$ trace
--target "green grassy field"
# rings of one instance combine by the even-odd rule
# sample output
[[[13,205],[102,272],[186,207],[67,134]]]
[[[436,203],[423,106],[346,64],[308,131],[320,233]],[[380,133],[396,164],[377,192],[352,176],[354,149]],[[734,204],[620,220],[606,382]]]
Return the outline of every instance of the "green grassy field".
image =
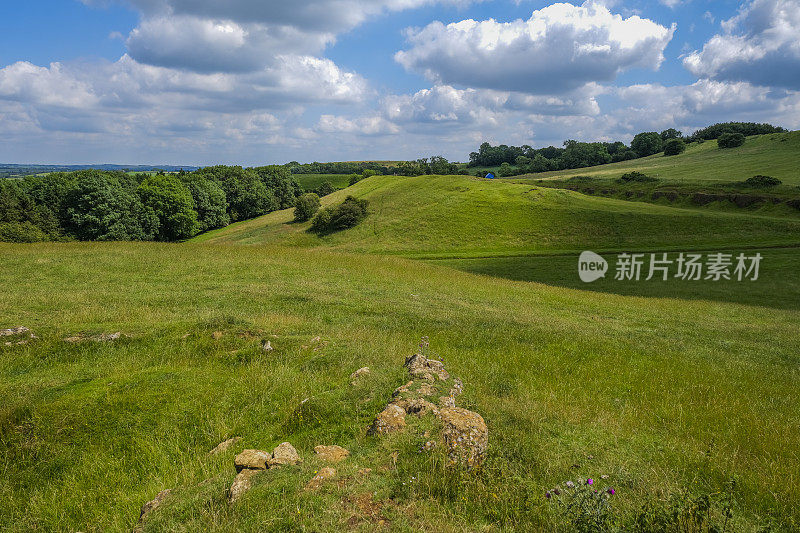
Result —
[[[232,225],[180,244],[122,243],[0,244],[0,329],[25,324],[39,337],[26,345],[0,345],[0,531],[128,531],[138,522],[140,506],[165,488],[175,491],[145,523],[145,531],[465,531],[575,531],[579,529],[543,493],[566,480],[589,477],[616,489],[610,513],[622,531],[711,531],[711,522],[726,531],[797,531],[800,526],[800,353],[797,348],[800,293],[800,217],[786,210],[731,210],[635,202],[537,186],[532,182],[451,176],[373,177],[323,198],[323,205],[335,205],[351,194],[370,201],[370,216],[356,228],[319,238],[292,220],[291,209]],[[384,439],[366,436],[366,428],[407,377],[401,365],[423,336],[467,387],[458,404],[483,414],[490,431],[488,460],[478,472],[446,467],[443,452],[419,453],[425,438],[410,431]],[[760,251],[764,257],[758,282],[614,282],[613,275],[588,285],[577,279],[577,254],[586,249],[612,255],[618,251]],[[305,463],[259,475],[244,499],[230,506],[225,494],[234,477],[233,455],[245,448],[270,450],[284,440],[296,445]],[[302,488],[323,465],[311,451],[317,444],[340,444],[353,452],[338,468],[338,480],[313,493]],[[706,144],[686,154],[675,175],[691,176],[705,159],[708,180],[739,180]],[[751,139],[743,148],[767,146],[753,161],[777,178],[790,153],[787,140]],[[66,337],[124,333],[114,342],[65,342]],[[244,441],[220,456],[208,456],[209,449],[233,435]],[[348,384],[351,371],[369,365],[373,374],[357,387]],[[269,340],[275,351],[261,351],[261,340]]]
[[[309,191],[316,189],[323,183],[327,181],[331,183],[336,189],[342,189],[349,186],[350,174],[294,174],[292,177],[299,183],[304,190]]]
[[[693,181],[742,181],[755,175],[764,174],[780,179],[787,185],[800,185],[800,130],[792,132],[748,137],[743,146],[731,149],[719,149],[716,140],[690,144],[686,152],[677,156],[666,156],[659,154],[645,158],[588,168],[535,174],[530,176],[537,179],[558,178],[568,178],[572,176],[610,177],[617,178],[627,172],[635,170],[663,180],[680,181],[686,180]]]
[[[0,472],[0,522],[6,530],[128,530],[137,522],[139,506],[164,488],[177,491],[149,525],[150,530],[232,531],[373,529],[375,523],[352,505],[354,494],[372,494],[392,529],[454,531],[486,529],[552,530],[564,525],[543,496],[545,489],[577,476],[606,476],[615,489],[614,514],[622,519],[673,497],[716,493],[735,475],[733,527],[744,532],[767,522],[790,530],[800,524],[798,486],[799,372],[796,338],[797,311],[718,303],[627,297],[477,276],[406,259],[281,248],[142,244],[0,245],[0,284],[15,290],[0,292],[0,313],[5,324],[27,324],[41,338],[28,346],[0,347]],[[401,452],[394,469],[387,442],[364,436],[365,427],[403,379],[400,365],[422,335],[429,335],[434,349],[466,384],[464,404],[484,415],[490,428],[490,458],[480,475],[437,467],[435,456],[420,456],[411,437],[390,441]],[[217,459],[206,454],[214,445],[235,434],[245,437],[242,446],[267,449],[284,440],[291,440],[308,460],[302,466],[264,474],[242,503],[229,507],[223,496],[234,475],[230,452]],[[317,467],[310,449],[319,443],[337,443],[353,450],[353,457],[339,469],[345,482],[311,494],[301,489]],[[64,336],[118,331],[131,336],[115,343],[66,344]],[[349,373],[366,364],[374,369],[368,384],[354,389],[347,384]],[[259,352],[259,338],[273,334],[274,353]],[[326,344],[318,350],[304,346],[320,335]],[[374,475],[358,477],[357,468],[372,467]]]

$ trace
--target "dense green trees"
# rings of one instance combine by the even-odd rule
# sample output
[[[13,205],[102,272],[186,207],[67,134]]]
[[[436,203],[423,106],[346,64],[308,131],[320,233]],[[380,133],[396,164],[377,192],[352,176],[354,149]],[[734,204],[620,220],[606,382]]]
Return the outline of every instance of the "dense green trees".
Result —
[[[712,140],[717,139],[722,135],[726,133],[738,133],[742,135],[747,136],[775,133],[781,133],[787,131],[783,128],[768,124],[733,122],[715,124],[699,130],[693,133],[690,137],[691,142],[702,140]]]
[[[195,234],[198,214],[191,193],[184,183],[176,176],[160,174],[144,178],[137,191],[145,208],[152,211],[158,219],[158,224],[155,234],[156,240],[167,241],[176,241],[190,237]],[[118,238],[114,240],[126,240]]]
[[[631,142],[631,149],[637,153],[640,157],[644,157],[658,153],[663,150],[663,141],[661,135],[656,132],[644,132],[636,135]]]
[[[47,240],[156,240],[171,241],[185,239],[199,232],[226,226],[232,221],[255,217],[280,208],[293,207],[301,189],[284,166],[261,167],[257,169],[217,166],[179,174],[134,175],[118,171],[89,170],[15,179],[0,179],[0,240],[23,242]]]

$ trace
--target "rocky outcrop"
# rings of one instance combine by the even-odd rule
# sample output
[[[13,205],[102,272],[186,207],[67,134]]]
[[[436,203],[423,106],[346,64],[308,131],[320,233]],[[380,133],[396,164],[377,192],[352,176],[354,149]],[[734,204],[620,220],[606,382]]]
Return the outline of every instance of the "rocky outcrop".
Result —
[[[209,455],[215,455],[223,453],[240,442],[242,438],[237,436],[229,439],[219,444],[209,452]]]
[[[305,485],[305,490],[311,491],[315,491],[320,489],[325,482],[332,479],[336,477],[337,472],[334,468],[326,467],[319,470],[311,480]]]
[[[266,470],[268,467],[268,462],[272,459],[272,455],[261,450],[247,449],[242,452],[235,457],[234,462],[237,472],[247,469],[252,470]]]
[[[402,430],[406,425],[405,417],[407,412],[400,406],[393,404],[389,404],[382,412],[378,414],[369,431],[373,435],[384,435],[396,432]]]
[[[350,452],[346,449],[337,445],[333,445],[327,446],[323,445],[319,445],[314,448],[314,450],[318,457],[324,461],[335,464],[349,457]]]
[[[362,377],[369,376],[371,372],[369,367],[364,367],[357,370],[350,375],[350,382],[352,386],[356,386]]]
[[[288,465],[294,465],[303,461],[294,447],[289,442],[284,442],[275,448],[271,457],[267,461],[268,468],[273,468]]]
[[[465,409],[454,407],[449,407],[440,410],[438,415],[444,426],[442,433],[448,452],[449,459],[454,463],[459,462],[471,467],[477,466],[483,463],[488,445],[488,429],[483,418],[478,414]]]
[[[147,516],[158,508],[168,498],[171,493],[171,489],[160,491],[158,494],[153,500],[149,501],[142,506],[138,523],[133,530],[134,533],[138,533],[144,530],[144,521]]]
[[[230,503],[234,503],[252,488],[252,477],[259,472],[259,470],[249,469],[244,469],[239,472],[228,492],[228,499]]]
[[[465,409],[456,407],[456,399],[463,391],[463,382],[457,378],[452,379],[440,360],[430,359],[426,355],[429,346],[427,338],[423,338],[419,352],[406,359],[404,365],[407,369],[412,380],[394,390],[389,404],[376,418],[368,432],[374,435],[387,435],[404,429],[407,425],[407,415],[414,415],[420,417],[431,414],[436,416],[441,428],[441,438],[451,463],[463,464],[471,468],[479,466],[483,463],[488,445],[488,429],[481,415]],[[430,440],[423,447],[423,451],[430,451],[438,448],[436,441]]]

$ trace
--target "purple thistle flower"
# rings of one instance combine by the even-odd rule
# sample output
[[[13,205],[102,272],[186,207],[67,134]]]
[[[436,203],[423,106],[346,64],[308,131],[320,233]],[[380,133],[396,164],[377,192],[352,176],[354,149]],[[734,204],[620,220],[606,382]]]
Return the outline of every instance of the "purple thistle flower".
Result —
[[[555,495],[560,495],[561,492],[559,488],[555,488],[553,491]]]
[[[611,488],[610,487],[607,491],[609,495],[614,495],[615,493],[615,489]]]
[[[549,499],[551,498],[551,494],[548,490],[545,494],[545,497]]]
[[[594,479],[590,478],[588,480],[587,478],[586,484],[589,485],[593,485],[593,480]]]

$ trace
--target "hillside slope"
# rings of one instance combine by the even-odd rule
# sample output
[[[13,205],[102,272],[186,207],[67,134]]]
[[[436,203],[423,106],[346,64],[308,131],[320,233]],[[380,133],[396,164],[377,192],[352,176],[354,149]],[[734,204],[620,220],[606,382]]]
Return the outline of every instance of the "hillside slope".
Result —
[[[346,251],[399,254],[419,257],[512,255],[579,250],[661,249],[798,244],[800,232],[800,220],[698,209],[684,209],[586,196],[575,192],[542,188],[520,183],[486,180],[465,176],[432,176],[410,177],[376,176],[324,198],[324,205],[332,205],[351,195],[370,200],[370,215],[359,227],[321,238],[306,231],[309,225],[292,223],[292,210],[280,211],[200,236],[195,242],[251,244],[276,244],[307,247],[323,247]]]
[[[716,141],[707,141],[688,145],[687,151],[680,155],[666,157],[663,153],[639,159],[593,167],[520,176],[511,179],[527,177],[538,179],[559,178],[568,178],[574,176],[588,176],[600,178],[612,177],[617,178],[627,172],[638,171],[662,180],[681,181],[742,181],[755,175],[768,175],[779,179],[788,185],[800,185],[800,130],[791,132],[748,137],[743,147],[728,149],[719,149]]]

